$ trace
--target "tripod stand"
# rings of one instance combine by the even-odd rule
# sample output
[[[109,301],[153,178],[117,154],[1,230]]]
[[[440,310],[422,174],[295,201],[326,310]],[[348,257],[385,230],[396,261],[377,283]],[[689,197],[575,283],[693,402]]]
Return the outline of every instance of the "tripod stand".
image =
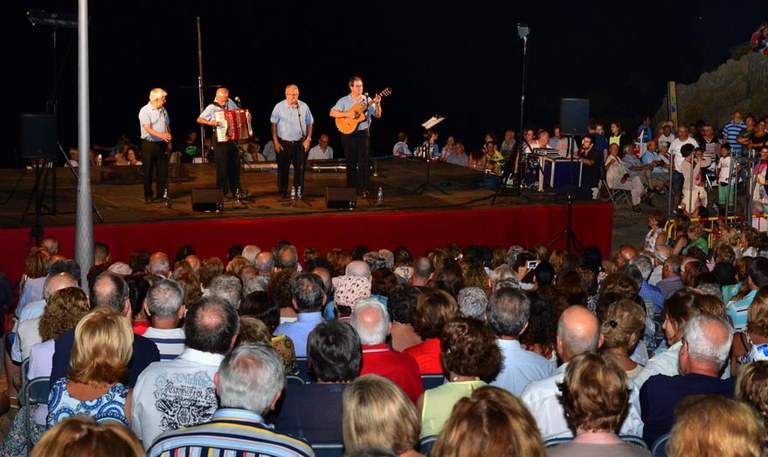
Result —
[[[573,197],[572,193],[574,168],[574,154],[570,154],[569,167],[569,182],[567,196],[567,213],[566,228],[551,241],[546,246],[550,248],[564,237],[566,238],[566,251],[570,252],[572,242],[578,251],[583,251],[584,249],[572,229],[572,215]],[[572,135],[568,135],[568,150],[571,150]]]
[[[422,194],[427,188],[431,188],[440,192],[447,195],[449,193],[438,186],[431,183],[431,164],[434,159],[431,156],[430,158],[431,152],[428,147],[424,151],[425,160],[426,164],[426,175],[424,183],[423,183],[413,190],[412,193]]]

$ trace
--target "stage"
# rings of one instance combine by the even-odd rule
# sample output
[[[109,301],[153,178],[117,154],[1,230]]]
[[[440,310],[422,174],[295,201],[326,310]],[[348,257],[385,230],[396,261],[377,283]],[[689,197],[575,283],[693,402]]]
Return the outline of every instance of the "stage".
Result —
[[[144,204],[141,167],[95,167],[91,169],[92,216],[95,241],[105,242],[110,248],[113,261],[126,261],[129,253],[138,248],[166,251],[172,258],[180,246],[192,244],[201,257],[219,256],[226,263],[226,251],[234,244],[255,244],[265,249],[282,240],[288,240],[297,246],[300,254],[309,246],[325,252],[334,247],[348,249],[360,244],[376,249],[405,245],[414,255],[455,242],[461,246],[482,245],[507,247],[516,243],[528,248],[536,243],[550,244],[552,248],[565,248],[568,206],[565,192],[556,193],[525,190],[518,196],[488,188],[487,176],[475,170],[444,163],[427,164],[419,160],[386,158],[373,161],[371,181],[372,196],[354,200],[354,207],[343,201],[340,208],[329,208],[325,199],[330,189],[332,197],[346,186],[345,173],[331,168],[306,172],[304,198],[296,201],[284,200],[277,194],[277,177],[274,164],[263,163],[241,174],[241,184],[249,196],[241,201],[224,199],[221,212],[193,211],[193,200],[200,203],[204,190],[214,188],[216,168],[211,164],[171,165],[170,203]],[[0,232],[3,247],[0,268],[14,284],[24,272],[24,260],[34,241],[35,227],[60,239],[62,255],[74,258],[77,179],[73,169],[57,167],[54,180],[53,170],[17,169],[0,169]],[[612,203],[575,202],[571,205],[573,235],[582,246],[597,245],[605,257],[610,253],[614,210]],[[375,193],[381,186],[384,201],[379,205]],[[40,184],[39,205],[34,190],[36,182]]]

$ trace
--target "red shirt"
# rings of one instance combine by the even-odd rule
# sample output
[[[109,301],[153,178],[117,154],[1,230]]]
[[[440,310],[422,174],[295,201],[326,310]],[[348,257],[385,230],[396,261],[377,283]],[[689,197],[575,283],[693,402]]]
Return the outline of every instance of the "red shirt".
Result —
[[[432,338],[426,340],[419,344],[406,349],[404,353],[412,356],[419,365],[420,374],[432,374],[443,373],[442,361],[442,357],[439,338]]]
[[[398,385],[414,403],[423,391],[423,385],[420,375],[419,366],[412,356],[390,349],[385,343],[373,345],[363,345],[362,350],[362,366],[360,375],[369,374],[376,374],[389,379]]]

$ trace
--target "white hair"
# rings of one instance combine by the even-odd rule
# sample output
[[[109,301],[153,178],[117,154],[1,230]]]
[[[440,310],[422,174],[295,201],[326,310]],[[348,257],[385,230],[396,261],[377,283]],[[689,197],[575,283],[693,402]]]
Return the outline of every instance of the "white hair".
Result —
[[[357,332],[363,345],[379,344],[385,342],[388,334],[390,321],[388,313],[384,305],[378,300],[374,298],[361,298],[356,303],[350,318],[350,324]],[[359,315],[369,309],[375,311],[379,318],[375,322],[369,323],[360,322]]]

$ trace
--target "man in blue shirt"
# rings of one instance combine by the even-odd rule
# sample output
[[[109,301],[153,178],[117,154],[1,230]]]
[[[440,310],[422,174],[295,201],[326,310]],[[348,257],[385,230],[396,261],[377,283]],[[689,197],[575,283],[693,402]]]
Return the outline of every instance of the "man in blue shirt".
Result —
[[[293,84],[286,86],[285,93],[286,99],[279,102],[274,107],[270,117],[272,138],[277,156],[278,170],[278,192],[286,199],[291,163],[294,168],[294,189],[300,199],[304,175],[304,167],[306,156],[310,146],[313,128],[313,117],[307,104],[299,100],[299,87]]]

